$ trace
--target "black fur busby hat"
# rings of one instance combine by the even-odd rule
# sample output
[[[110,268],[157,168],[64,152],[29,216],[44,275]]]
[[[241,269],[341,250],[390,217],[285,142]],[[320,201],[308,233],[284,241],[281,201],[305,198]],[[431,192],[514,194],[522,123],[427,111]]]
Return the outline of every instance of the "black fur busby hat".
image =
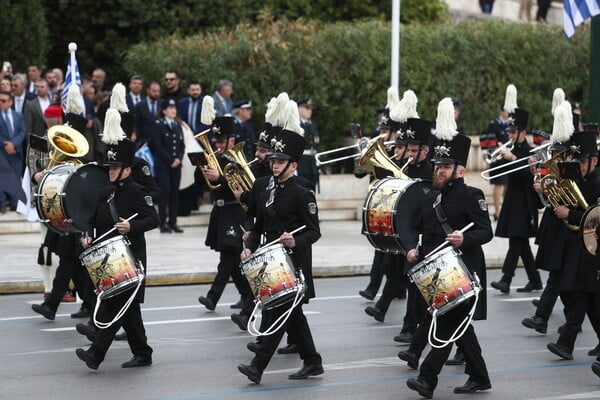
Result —
[[[107,144],[107,149],[105,155],[105,166],[120,166],[124,167],[131,166],[135,156],[136,147],[134,143],[127,139],[124,131],[121,126],[121,114],[116,108],[109,108],[106,113],[105,121],[103,131],[101,138],[104,143]]]
[[[591,156],[598,156],[598,151],[596,141],[596,136],[594,132],[590,131],[580,131],[574,133],[571,139],[570,150],[572,151],[574,158],[579,159],[583,159],[587,158]]]
[[[428,143],[431,132],[432,125],[431,121],[419,118],[408,118],[406,122],[405,133],[405,139],[408,144],[414,144],[425,145]]]
[[[466,166],[470,149],[471,140],[467,135],[458,134],[457,127],[454,117],[454,106],[451,98],[448,97],[441,100],[438,106],[438,111],[436,121],[436,127],[434,131],[436,138],[436,144],[434,148],[434,154],[432,162],[436,164],[455,164]]]
[[[234,120],[232,116],[221,116],[215,118],[213,122],[212,131],[213,135],[216,140],[225,139],[235,135]]]
[[[297,102],[289,99],[283,111],[282,119],[284,119],[283,129],[277,133],[275,140],[272,142],[270,158],[292,160],[290,161],[298,162],[302,156],[306,143],[304,136],[304,131],[300,124]]]

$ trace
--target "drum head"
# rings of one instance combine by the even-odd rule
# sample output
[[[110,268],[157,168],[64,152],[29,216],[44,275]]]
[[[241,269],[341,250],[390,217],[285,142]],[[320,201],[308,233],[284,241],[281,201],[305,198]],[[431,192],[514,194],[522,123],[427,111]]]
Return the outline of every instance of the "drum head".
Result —
[[[594,256],[600,254],[600,206],[596,205],[587,209],[582,218],[579,232],[580,240],[588,253]]]
[[[424,202],[426,196],[432,188],[430,181],[414,181],[411,185],[407,187],[405,192],[398,200],[396,207],[397,213],[394,220],[395,226],[395,231],[398,237],[398,241],[401,243],[403,248],[406,249],[409,243],[416,243],[414,228],[417,221],[421,216],[421,212]]]
[[[69,178],[64,189],[66,195],[63,199],[67,216],[78,229],[83,230],[87,224],[89,219],[96,211],[99,192],[105,187],[110,185],[108,173],[105,169],[93,164],[87,164],[77,168]]]

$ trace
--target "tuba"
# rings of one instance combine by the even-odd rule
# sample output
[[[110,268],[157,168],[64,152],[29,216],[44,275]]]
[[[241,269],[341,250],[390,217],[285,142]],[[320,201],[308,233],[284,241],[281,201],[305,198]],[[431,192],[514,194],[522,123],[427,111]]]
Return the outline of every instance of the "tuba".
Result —
[[[221,175],[223,175],[223,171],[222,171],[218,160],[210,142],[207,136],[211,129],[210,128],[194,136],[194,138],[198,140],[204,151],[206,158],[206,165],[200,167],[208,187],[212,190],[221,188],[221,184],[217,184],[215,185],[209,181],[204,174],[204,168],[209,167],[218,170]]]
[[[369,140],[369,146],[361,157],[357,164],[355,172],[360,171],[367,171],[375,175],[375,167],[381,168],[392,172],[393,176],[405,180],[410,179],[403,171],[412,159],[409,159],[407,163],[401,168],[394,163],[387,154],[383,140],[380,136]]]
[[[558,164],[561,160],[561,154],[558,154],[543,164],[546,169],[550,172],[542,177],[540,181],[541,188],[547,201],[554,208],[558,207],[562,205],[572,208],[578,208],[582,210],[587,210],[589,206],[576,183],[569,179],[564,179],[560,177]],[[576,232],[581,228],[577,225],[573,225],[568,223],[567,219],[562,220],[568,228]]]
[[[247,161],[243,151],[244,141],[236,144],[233,148],[226,151],[224,155],[230,162],[224,167],[223,173],[230,189],[233,192],[239,189],[245,192],[250,192],[254,184],[255,177],[250,168],[251,164],[257,161],[256,157],[250,162]],[[242,207],[247,211],[247,207],[242,203]]]
[[[48,130],[47,138],[48,138],[49,153],[48,155],[50,160],[45,169],[50,169],[58,164],[65,163],[82,164],[77,158],[81,157],[88,153],[89,149],[89,145],[87,139],[78,131],[66,125],[55,125]]]

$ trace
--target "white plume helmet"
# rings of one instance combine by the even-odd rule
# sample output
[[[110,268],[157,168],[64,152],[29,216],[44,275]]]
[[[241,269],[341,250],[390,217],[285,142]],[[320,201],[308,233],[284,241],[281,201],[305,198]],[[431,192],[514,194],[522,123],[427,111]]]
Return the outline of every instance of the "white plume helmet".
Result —
[[[266,108],[265,117],[265,122],[270,124],[273,125],[274,115],[274,113],[273,113],[276,101],[276,97],[271,97],[271,98],[267,104]]]
[[[517,103],[517,89],[514,84],[509,84],[506,89],[506,92],[503,109],[509,113],[513,113],[518,106]]]
[[[290,101],[288,94],[285,92],[281,92],[277,97],[273,106],[272,113],[272,125],[278,127],[282,127],[286,124],[287,120],[286,109],[287,105]]]
[[[121,116],[118,110],[113,108],[109,108],[106,113],[103,131],[101,138],[104,143],[111,145],[115,145],[122,140],[126,138],[126,134],[121,127]]]
[[[387,92],[387,101],[386,108],[387,108],[391,110],[392,108],[397,106],[400,101],[399,94],[399,93],[396,87],[390,87]]]
[[[564,101],[559,105],[558,105],[554,111],[554,120],[551,138],[551,143],[565,143],[569,141],[574,131],[572,110],[571,105],[568,101]]]
[[[404,92],[401,100],[394,106],[390,108],[390,118],[394,121],[403,123],[409,118],[419,118],[417,111],[417,106],[418,100],[416,95],[413,91],[409,89]]]
[[[85,111],[85,108],[82,95],[81,96],[80,88],[75,84],[71,84],[68,89],[67,97],[66,100],[65,113],[70,113],[78,115],[83,115]]]
[[[553,116],[554,114],[555,110],[564,100],[565,102],[565,94],[562,88],[556,88],[553,93],[552,106],[551,112]]]
[[[454,116],[454,106],[451,97],[446,97],[439,102],[437,111],[436,126],[434,134],[439,140],[452,141],[455,135],[458,133],[457,126]]]
[[[300,119],[298,110],[298,106],[296,102],[292,100],[288,100],[287,105],[286,103],[284,113],[285,121],[283,125],[282,125],[285,130],[291,131],[296,133],[301,136],[304,136],[304,129],[300,125]]]
[[[214,108],[214,99],[210,96],[204,96],[202,104],[201,117],[201,122],[203,125],[212,126],[214,120],[216,115],[216,111]]]
[[[125,113],[129,111],[126,101],[126,91],[125,86],[121,83],[116,83],[112,90],[110,101],[110,108],[113,108],[121,112]]]

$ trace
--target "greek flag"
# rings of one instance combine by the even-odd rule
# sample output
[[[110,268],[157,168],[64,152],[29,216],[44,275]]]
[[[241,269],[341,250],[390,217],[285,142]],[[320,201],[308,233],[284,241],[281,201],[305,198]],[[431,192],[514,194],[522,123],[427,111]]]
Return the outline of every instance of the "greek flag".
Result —
[[[67,69],[64,84],[64,86],[61,97],[61,103],[64,109],[66,104],[66,100],[69,86],[75,84],[81,88],[81,79],[78,64],[76,59],[75,54],[77,47],[75,43],[69,43],[69,48],[70,57],[69,61],[67,65]]]
[[[594,16],[600,14],[600,0],[563,0],[564,13],[563,20],[564,31],[567,38],[570,38],[575,32],[575,28],[586,20],[586,19]]]

